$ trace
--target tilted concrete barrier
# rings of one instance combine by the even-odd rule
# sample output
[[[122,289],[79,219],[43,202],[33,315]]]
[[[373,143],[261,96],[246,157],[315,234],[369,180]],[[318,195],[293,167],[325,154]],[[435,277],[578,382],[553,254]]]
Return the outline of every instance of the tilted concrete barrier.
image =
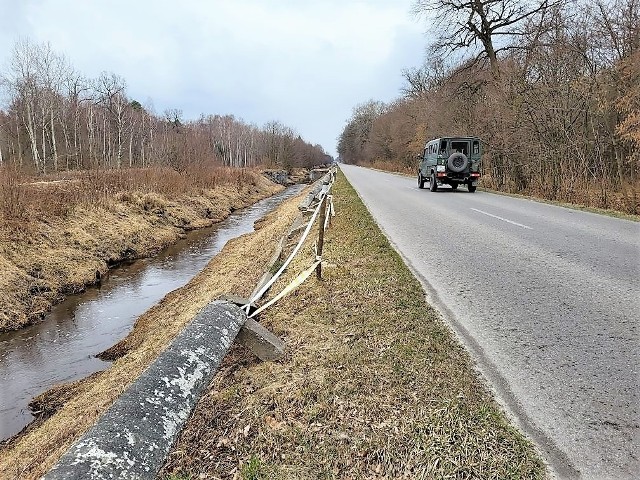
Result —
[[[50,472],[44,476],[44,480],[73,479],[153,479],[163,464],[166,456],[204,389],[208,386],[220,363],[247,318],[246,313],[233,303],[222,301],[214,301],[204,308],[183,330],[173,342],[139,378],[124,392],[91,429],[72,445]]]

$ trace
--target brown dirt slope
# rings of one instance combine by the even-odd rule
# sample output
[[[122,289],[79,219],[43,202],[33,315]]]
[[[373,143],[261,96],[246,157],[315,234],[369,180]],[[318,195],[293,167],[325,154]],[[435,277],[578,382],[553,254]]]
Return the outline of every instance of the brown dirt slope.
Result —
[[[43,475],[76,438],[89,428],[117,397],[156,357],[182,328],[202,308],[213,299],[224,293],[248,296],[265,269],[276,244],[287,231],[297,212],[299,198],[290,200],[269,216],[269,220],[258,224],[257,231],[230,241],[208,266],[185,286],[172,292],[138,319],[131,334],[126,340],[126,355],[119,359],[107,370],[68,387],[56,387],[47,402],[46,394],[37,405],[44,411],[59,409],[56,413],[38,426],[0,447],[0,479],[35,479]]]
[[[256,172],[244,173],[248,181],[241,183],[221,184],[212,190],[203,189],[199,194],[167,195],[129,191],[116,194],[107,201],[91,206],[80,204],[74,206],[68,214],[60,216],[41,216],[18,228],[0,228],[0,332],[17,329],[41,319],[54,303],[59,302],[66,294],[82,292],[87,285],[96,284],[108,271],[109,267],[122,261],[149,256],[177,240],[187,230],[209,226],[225,218],[234,210],[253,203],[282,189],[280,185],[275,184]],[[49,189],[63,188],[59,182],[38,187]],[[46,192],[50,197],[54,192]]]

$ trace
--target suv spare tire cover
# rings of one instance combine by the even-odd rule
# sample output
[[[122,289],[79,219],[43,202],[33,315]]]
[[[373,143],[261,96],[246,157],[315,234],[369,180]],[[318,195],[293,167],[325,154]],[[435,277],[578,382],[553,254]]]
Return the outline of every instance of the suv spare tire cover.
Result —
[[[469,162],[467,156],[463,153],[452,153],[448,159],[447,164],[448,168],[452,171],[458,173],[464,171],[468,166]]]

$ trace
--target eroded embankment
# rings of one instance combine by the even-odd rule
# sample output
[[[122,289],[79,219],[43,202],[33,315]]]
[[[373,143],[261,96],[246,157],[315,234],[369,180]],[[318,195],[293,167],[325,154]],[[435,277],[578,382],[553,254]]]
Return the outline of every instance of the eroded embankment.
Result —
[[[275,193],[283,188],[256,172],[247,172],[243,183],[222,184],[211,190],[202,190],[198,194],[166,196],[155,193],[128,192],[117,194],[107,201],[91,206],[77,205],[66,215],[59,217],[42,217],[18,228],[0,230],[0,332],[17,329],[39,320],[66,295],[83,291],[89,285],[98,283],[111,267],[123,261],[150,256],[184,236],[185,231],[206,227],[225,219],[232,212]],[[57,183],[44,188],[60,188]]]
[[[221,294],[226,293],[248,296],[264,270],[276,244],[288,229],[296,215],[298,199],[286,201],[278,210],[256,225],[257,231],[229,242],[220,253],[191,281],[184,287],[174,291],[138,319],[131,334],[111,352],[119,357],[109,369],[72,385],[58,387],[38,398],[39,406],[53,416],[34,425],[24,434],[9,441],[0,450],[0,478],[38,478],[48,470],[75,439],[79,437],[115,400],[122,391],[144,370],[191,318],[206,304]]]

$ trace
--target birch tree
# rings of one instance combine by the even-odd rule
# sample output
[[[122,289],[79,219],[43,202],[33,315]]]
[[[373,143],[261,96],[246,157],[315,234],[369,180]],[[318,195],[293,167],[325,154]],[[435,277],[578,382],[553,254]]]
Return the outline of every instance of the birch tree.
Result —
[[[37,126],[36,115],[40,100],[37,85],[37,53],[35,48],[27,39],[17,42],[12,53],[7,74],[2,77],[2,83],[12,96],[21,121],[27,132],[34,165],[36,171],[41,171],[41,158],[36,138],[36,130]]]
[[[164,116],[155,113],[152,106],[142,107],[139,102],[127,100],[126,81],[116,74],[104,72],[96,79],[87,79],[73,69],[63,57],[52,50],[48,44],[37,45],[24,40],[17,43],[12,53],[8,70],[0,72],[0,85],[7,98],[0,105],[0,164],[11,163],[37,173],[45,173],[49,170],[92,168],[131,168],[137,166],[169,165],[182,172],[194,165],[223,165],[236,168],[250,167],[267,160],[275,167],[288,167],[301,164],[325,153],[300,139],[293,130],[276,121],[261,128],[247,124],[232,115],[209,115],[197,121],[184,121],[180,109],[168,110]]]
[[[122,158],[123,140],[126,117],[126,110],[128,103],[125,95],[126,83],[123,78],[113,73],[103,72],[97,80],[95,84],[95,88],[98,94],[98,101],[100,105],[106,109],[106,114],[103,119],[103,123],[105,132],[105,144],[109,147],[108,151],[103,148],[103,152],[105,159],[113,160],[112,147],[112,128],[115,128],[115,146],[116,168],[122,167]]]
[[[83,163],[83,148],[87,141],[83,142],[82,134],[82,114],[87,111],[82,107],[91,101],[90,89],[90,85],[88,80],[69,65],[63,80],[64,107],[63,120],[62,124],[66,150],[66,162],[67,168],[70,168],[69,158],[73,158],[73,164],[74,168],[80,168]]]

